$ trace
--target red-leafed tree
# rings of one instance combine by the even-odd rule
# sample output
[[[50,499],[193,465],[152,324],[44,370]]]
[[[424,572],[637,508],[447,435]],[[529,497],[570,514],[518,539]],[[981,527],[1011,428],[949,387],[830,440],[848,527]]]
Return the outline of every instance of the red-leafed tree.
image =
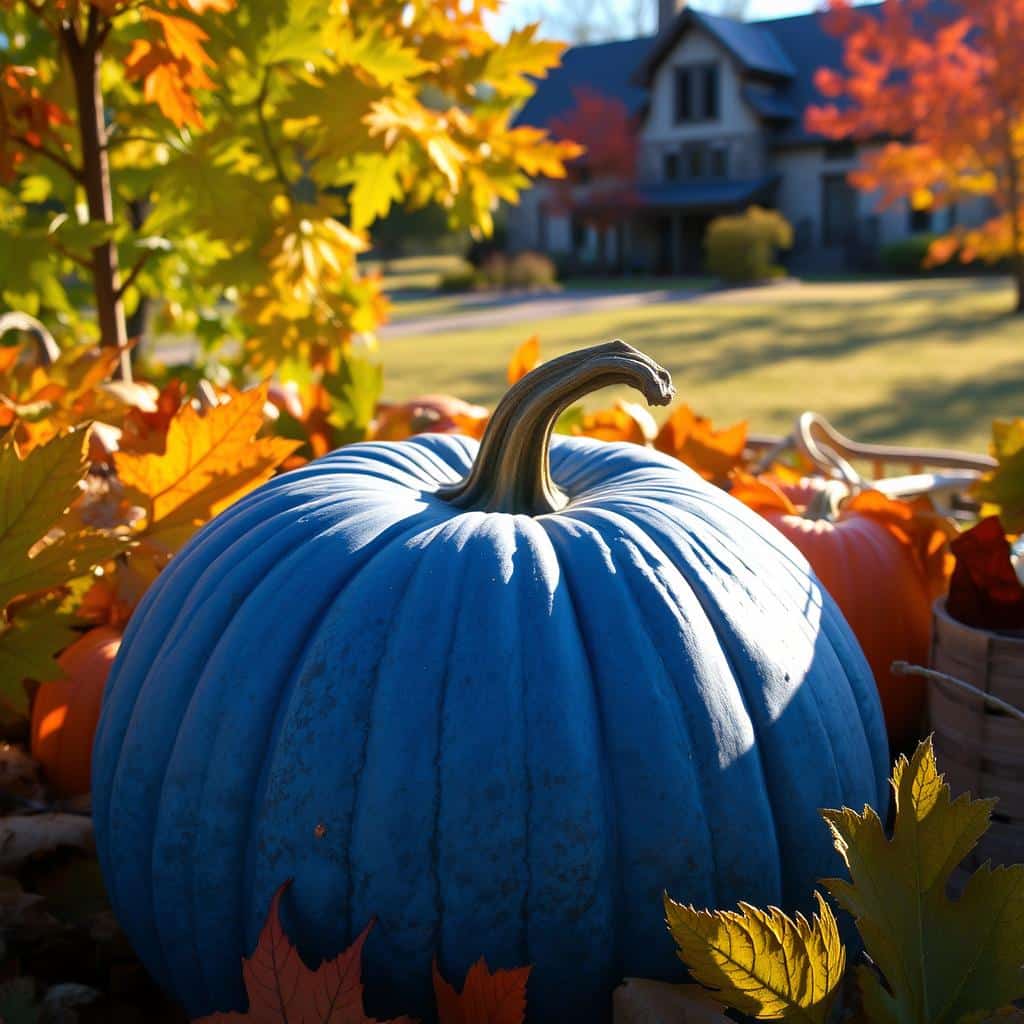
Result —
[[[988,197],[993,203],[995,215],[980,227],[955,229],[932,244],[929,263],[945,263],[958,254],[962,262],[1011,260],[1017,284],[1017,311],[1024,313],[1024,75],[1022,71],[1024,0],[887,0],[880,9],[856,10],[848,0],[831,0],[826,16],[828,30],[844,39],[844,70],[819,69],[815,85],[829,102],[809,109],[806,127],[829,137],[880,141],[879,148],[868,153],[851,179],[858,188],[881,191],[884,203],[908,196],[916,209],[938,209],[971,197]]]
[[[638,165],[638,140],[637,123],[623,102],[587,88],[574,89],[574,106],[569,112],[551,121],[548,128],[554,138],[579,144],[585,152],[569,165],[567,178],[556,182],[553,206],[561,211],[574,213],[581,222],[600,231],[616,226],[628,218],[636,198],[635,189]]]

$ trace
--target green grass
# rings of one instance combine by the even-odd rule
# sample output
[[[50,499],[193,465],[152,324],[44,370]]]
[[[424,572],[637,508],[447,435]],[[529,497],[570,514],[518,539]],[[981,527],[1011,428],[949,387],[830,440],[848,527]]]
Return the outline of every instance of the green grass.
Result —
[[[680,398],[721,424],[747,418],[754,432],[785,433],[800,410],[815,409],[855,439],[945,445],[984,451],[992,418],[1024,415],[1024,319],[1011,316],[1013,289],[1002,279],[964,278],[937,280],[819,283],[710,294],[697,301],[655,305],[439,335],[387,339],[381,343],[388,398],[403,399],[427,392],[446,392],[489,405],[504,391],[506,362],[515,346],[533,332],[539,332],[546,357],[613,337],[623,337],[671,369]]]

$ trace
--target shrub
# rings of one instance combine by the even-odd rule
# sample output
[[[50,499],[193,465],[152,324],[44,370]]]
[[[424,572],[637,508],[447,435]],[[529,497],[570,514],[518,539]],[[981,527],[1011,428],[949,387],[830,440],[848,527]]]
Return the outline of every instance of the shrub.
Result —
[[[483,285],[481,272],[471,267],[465,267],[443,274],[438,284],[438,290],[445,293],[459,293],[477,290]]]
[[[881,248],[880,255],[881,269],[886,273],[897,275],[917,275],[931,272],[935,269],[925,266],[926,258],[931,245],[938,236],[933,234],[920,234],[885,245]]]
[[[505,269],[505,288],[551,288],[557,283],[557,270],[553,261],[545,255],[535,252],[528,251],[517,254],[507,261]]]
[[[731,283],[752,283],[785,275],[785,270],[774,262],[777,250],[790,248],[793,243],[793,229],[786,219],[776,211],[751,206],[743,214],[719,217],[712,222],[708,229],[705,244],[709,272]]]

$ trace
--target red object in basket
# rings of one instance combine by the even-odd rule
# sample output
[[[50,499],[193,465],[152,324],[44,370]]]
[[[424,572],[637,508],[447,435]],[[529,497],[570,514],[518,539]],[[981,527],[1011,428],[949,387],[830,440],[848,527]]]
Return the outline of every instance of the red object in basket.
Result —
[[[953,541],[951,547],[956,561],[946,605],[948,614],[968,626],[995,631],[1024,630],[1024,588],[1019,581],[1011,560],[1010,545],[999,517],[988,517]]]

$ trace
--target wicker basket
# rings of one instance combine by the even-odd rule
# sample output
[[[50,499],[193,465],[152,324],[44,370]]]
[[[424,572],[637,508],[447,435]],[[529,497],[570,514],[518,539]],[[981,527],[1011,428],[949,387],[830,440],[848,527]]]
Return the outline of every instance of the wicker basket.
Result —
[[[989,859],[998,864],[1024,862],[1024,723],[964,690],[947,683],[930,682],[928,708],[939,765],[955,795],[968,790],[975,796],[998,797],[991,828],[964,865],[970,869]],[[962,680],[1018,708],[1024,708],[1024,637],[1009,636],[969,627],[949,617],[942,599],[933,608],[932,668]]]

